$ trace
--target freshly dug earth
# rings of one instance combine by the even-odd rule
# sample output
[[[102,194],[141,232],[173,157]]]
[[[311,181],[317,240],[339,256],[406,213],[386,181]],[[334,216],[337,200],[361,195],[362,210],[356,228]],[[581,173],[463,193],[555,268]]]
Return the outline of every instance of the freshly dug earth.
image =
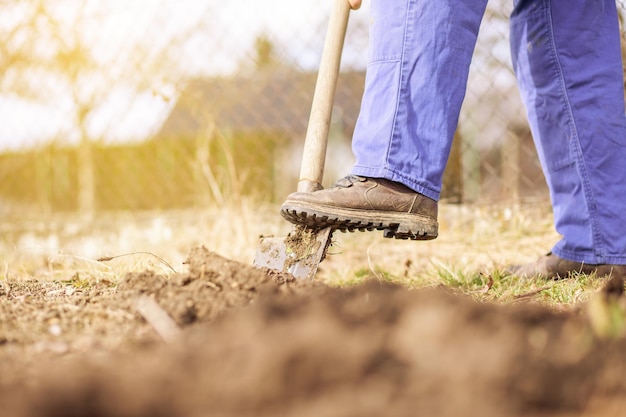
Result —
[[[480,303],[442,288],[415,290],[375,281],[343,289],[291,279],[284,275],[257,270],[198,248],[188,257],[189,272],[168,278],[149,272],[129,274],[120,285],[103,282],[81,288],[77,283],[5,282],[0,287],[0,408],[3,416],[368,416],[599,416],[626,415],[626,341],[597,339],[581,309],[558,313],[536,304],[499,305]],[[140,296],[150,296],[183,331],[167,344],[136,309]]]

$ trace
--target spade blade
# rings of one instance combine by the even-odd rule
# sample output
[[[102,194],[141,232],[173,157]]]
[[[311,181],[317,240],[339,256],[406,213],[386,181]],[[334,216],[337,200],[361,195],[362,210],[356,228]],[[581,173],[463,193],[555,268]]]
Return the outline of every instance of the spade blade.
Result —
[[[296,226],[286,238],[266,237],[261,237],[255,256],[253,264],[258,268],[267,268],[291,274],[298,279],[313,279],[320,263],[324,259],[332,234],[331,228],[325,228],[317,231],[300,226]]]

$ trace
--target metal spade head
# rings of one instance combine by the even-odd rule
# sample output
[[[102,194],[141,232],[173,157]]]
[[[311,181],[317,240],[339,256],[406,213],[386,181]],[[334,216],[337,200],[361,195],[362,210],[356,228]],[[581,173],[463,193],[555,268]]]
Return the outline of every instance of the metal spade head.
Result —
[[[291,233],[286,238],[266,237],[261,237],[255,256],[253,265],[259,268],[267,268],[290,274],[299,279],[313,279],[320,263],[324,258],[331,239],[332,232],[330,228],[325,228],[317,231],[300,226],[295,226]]]

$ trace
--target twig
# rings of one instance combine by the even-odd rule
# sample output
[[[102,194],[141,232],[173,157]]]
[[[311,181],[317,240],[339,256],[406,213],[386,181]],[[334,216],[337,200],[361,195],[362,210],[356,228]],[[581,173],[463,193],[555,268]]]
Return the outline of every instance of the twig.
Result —
[[[521,301],[528,298],[531,298],[539,294],[544,291],[552,288],[555,284],[550,285],[542,287],[538,289],[522,294],[514,296],[513,299],[515,301]]]
[[[141,315],[154,329],[161,337],[165,342],[172,342],[179,338],[181,333],[181,330],[167,312],[161,308],[157,302],[152,298],[146,295],[142,295],[135,301],[135,308]]]
[[[117,258],[139,254],[143,254],[150,255],[158,259],[161,263],[165,265],[171,270],[175,273],[177,273],[177,272],[166,260],[159,256],[153,253],[145,251],[136,251],[138,252],[133,252],[129,253],[106,257],[102,257],[97,259],[98,262],[107,262],[113,260]]]
[[[479,290],[472,291],[469,293],[476,294],[487,294],[489,291],[493,286],[494,282],[493,277],[489,274],[487,282],[484,287]],[[481,277],[482,276],[484,274],[480,273]]]
[[[383,281],[384,277],[383,275],[378,273],[375,269],[372,263],[372,261],[370,251],[375,245],[376,247],[376,242],[368,247],[366,253],[368,264],[370,270],[379,281]]]
[[[54,261],[58,258],[63,258],[65,257],[82,261],[89,263],[94,264],[101,266],[98,262],[100,260],[95,260],[85,257],[77,255],[71,254],[58,253],[49,257],[50,261]],[[110,266],[106,265],[102,265],[110,270],[111,268]]]

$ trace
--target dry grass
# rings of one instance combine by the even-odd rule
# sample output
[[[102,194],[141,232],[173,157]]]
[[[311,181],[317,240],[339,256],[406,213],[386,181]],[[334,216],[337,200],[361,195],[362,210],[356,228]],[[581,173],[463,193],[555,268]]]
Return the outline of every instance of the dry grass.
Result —
[[[97,279],[117,280],[129,272],[150,269],[166,275],[185,269],[183,263],[192,247],[202,245],[229,258],[244,262],[251,262],[260,230],[277,233],[289,227],[274,220],[274,224],[266,223],[264,213],[269,214],[267,207],[260,208],[258,214],[245,204],[237,208],[228,208],[184,211],[104,214],[92,222],[86,222],[75,216],[55,216],[40,220],[24,219],[11,219],[1,225],[0,262],[5,279],[24,279],[67,280],[76,275]],[[106,261],[97,261],[102,258],[114,258]]]
[[[434,241],[422,242],[384,239],[381,232],[347,234],[336,232],[327,258],[321,265],[317,278],[332,285],[351,285],[371,278],[401,283],[414,288],[443,285],[452,290],[470,294],[478,299],[505,302],[537,300],[556,306],[570,306],[586,300],[602,285],[603,281],[582,275],[569,280],[554,282],[521,280],[503,273],[507,265],[532,261],[545,253],[559,239],[552,226],[549,206],[517,207],[480,207],[443,205],[440,209],[440,237]],[[185,269],[184,260],[192,247],[202,245],[226,257],[245,263],[252,263],[259,235],[286,236],[292,227],[281,219],[276,206],[262,205],[245,200],[237,206],[172,212],[126,213],[105,214],[86,224],[75,216],[56,216],[43,219],[10,219],[1,225],[0,264],[3,279],[8,281],[33,279],[66,282],[76,287],[102,281],[115,283],[128,272],[154,270],[166,276]],[[101,258],[114,258],[106,261],[97,261]]]

